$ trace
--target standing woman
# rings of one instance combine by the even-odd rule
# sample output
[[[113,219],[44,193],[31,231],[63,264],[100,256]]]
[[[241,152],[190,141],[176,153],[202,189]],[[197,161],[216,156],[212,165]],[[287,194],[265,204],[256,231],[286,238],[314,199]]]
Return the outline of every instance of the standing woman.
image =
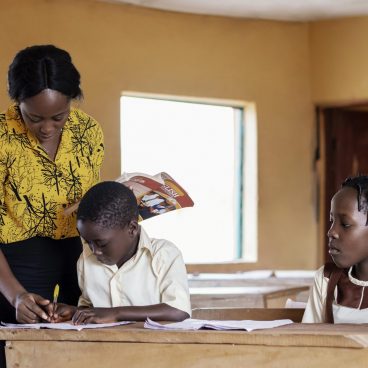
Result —
[[[104,155],[103,136],[100,126],[94,119],[78,109],[71,107],[72,100],[81,98],[80,75],[67,52],[52,45],[31,46],[18,52],[9,68],[8,77],[9,94],[14,103],[0,117],[0,321],[34,323],[48,318],[44,307],[49,304],[55,285],[60,284],[60,302],[76,305],[80,294],[76,272],[76,263],[82,249],[81,242],[77,232],[75,215],[65,216],[63,212],[66,207],[80,199],[87,190],[99,181],[99,174]]]

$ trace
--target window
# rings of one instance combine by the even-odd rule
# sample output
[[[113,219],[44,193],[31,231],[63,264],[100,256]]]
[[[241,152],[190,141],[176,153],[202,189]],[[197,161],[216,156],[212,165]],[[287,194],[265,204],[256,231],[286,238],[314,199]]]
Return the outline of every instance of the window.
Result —
[[[244,142],[245,132],[244,109],[240,107],[188,102],[128,95],[121,97],[121,125],[122,171],[129,172],[140,172],[153,175],[163,170],[173,177],[189,194],[195,203],[193,208],[183,209],[145,220],[142,224],[151,237],[159,237],[171,240],[180,248],[187,263],[199,263],[231,261],[238,259],[254,260],[256,242],[247,247],[246,240],[249,236],[244,214],[247,207],[243,205],[247,199],[243,189],[246,182],[244,169],[247,151]],[[256,223],[256,213],[252,213],[253,223]]]

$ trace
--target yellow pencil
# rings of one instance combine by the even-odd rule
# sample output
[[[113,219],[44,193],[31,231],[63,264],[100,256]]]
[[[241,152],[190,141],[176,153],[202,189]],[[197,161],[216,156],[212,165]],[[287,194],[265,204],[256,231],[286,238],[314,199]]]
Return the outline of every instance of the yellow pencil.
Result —
[[[55,312],[56,306],[59,293],[59,284],[56,284],[54,289],[53,298],[53,315]]]

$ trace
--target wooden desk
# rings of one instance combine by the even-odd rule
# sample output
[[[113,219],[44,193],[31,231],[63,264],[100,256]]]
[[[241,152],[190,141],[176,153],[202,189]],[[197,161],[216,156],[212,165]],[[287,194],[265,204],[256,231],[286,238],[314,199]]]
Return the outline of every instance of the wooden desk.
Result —
[[[6,352],[8,368],[41,368],[45,367],[60,368],[99,368],[103,367],[114,368],[128,367],[133,368],[170,368],[261,367],[265,368],[276,367],[286,368],[290,367],[307,368],[365,367],[368,360],[368,330],[366,326],[358,325],[307,325],[295,324],[274,329],[250,332],[238,331],[155,331],[142,329],[142,323],[108,329],[76,331],[0,329],[0,340],[6,340]]]
[[[306,285],[313,286],[314,277],[291,277],[286,275],[285,277],[277,277],[265,274],[262,276],[261,272],[252,276],[241,273],[237,274],[210,274],[188,275],[188,282],[190,287],[233,287],[256,286],[302,286]],[[259,275],[259,277],[255,276]]]
[[[198,308],[192,310],[192,318],[198,319],[213,320],[259,320],[263,321],[283,319],[290,319],[294,322],[301,322],[305,309],[276,308],[268,309],[262,308]]]
[[[303,286],[257,286],[235,287],[206,287],[190,288],[190,295],[192,308],[223,307],[243,307],[254,308],[258,307],[271,308],[277,308],[284,307],[287,299],[290,298],[295,300],[297,295],[302,292],[309,292],[309,286],[305,285]]]

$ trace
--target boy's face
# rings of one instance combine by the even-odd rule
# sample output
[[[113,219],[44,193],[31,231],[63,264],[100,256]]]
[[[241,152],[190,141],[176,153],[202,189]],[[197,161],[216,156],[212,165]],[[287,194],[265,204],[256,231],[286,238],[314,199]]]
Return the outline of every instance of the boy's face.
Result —
[[[327,234],[329,241],[329,253],[337,266],[343,268],[347,268],[368,260],[368,226],[366,226],[367,218],[367,214],[362,211],[358,211],[357,191],[349,187],[345,187],[336,193],[331,202],[331,210],[330,214],[331,226]]]
[[[111,229],[103,227],[98,224],[87,220],[85,221],[77,220],[77,227],[81,237],[87,242],[90,248],[100,262],[109,265],[116,265],[119,267],[132,257],[135,253],[138,242],[138,237],[139,227],[137,221],[133,220],[123,228],[117,227]]]

